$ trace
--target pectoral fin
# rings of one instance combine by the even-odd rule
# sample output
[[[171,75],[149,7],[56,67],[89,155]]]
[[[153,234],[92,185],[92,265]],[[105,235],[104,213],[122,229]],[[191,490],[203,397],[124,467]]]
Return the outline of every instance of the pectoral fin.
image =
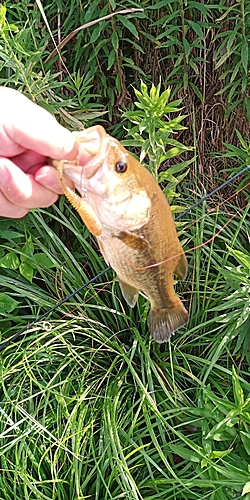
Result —
[[[138,297],[138,290],[130,285],[129,285],[123,281],[119,278],[119,283],[123,297],[124,297],[130,307],[134,307],[137,301]]]
[[[119,233],[114,235],[113,237],[120,239],[124,244],[133,249],[141,250],[150,249],[151,247],[150,243],[142,236],[137,235],[129,231],[120,231]]]
[[[179,278],[179,279],[184,280],[186,277],[188,269],[187,260],[185,254],[183,253],[180,257],[174,272]]]

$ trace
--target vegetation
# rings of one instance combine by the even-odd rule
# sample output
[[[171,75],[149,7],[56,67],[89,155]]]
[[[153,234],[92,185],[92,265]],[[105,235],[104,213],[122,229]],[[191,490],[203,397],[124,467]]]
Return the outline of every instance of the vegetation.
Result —
[[[190,313],[190,323],[177,332],[167,345],[156,345],[150,336],[147,324],[149,305],[145,297],[140,294],[138,306],[133,311],[124,303],[113,270],[108,271],[45,318],[28,328],[27,332],[1,352],[0,457],[0,497],[6,500],[50,500],[117,499],[142,500],[173,499],[250,500],[249,456],[250,452],[250,386],[249,379],[250,281],[248,180],[246,175],[178,220],[177,226],[189,263],[189,276],[177,289]],[[178,214],[249,163],[249,80],[248,43],[250,36],[249,2],[210,2],[180,1],[108,2],[6,0],[0,7],[0,84],[13,86],[50,111],[69,129],[79,129],[99,122],[149,164]],[[31,323],[106,267],[95,241],[62,196],[58,203],[48,210],[35,210],[21,220],[0,219],[0,330],[3,342]],[[54,48],[51,33],[56,43],[80,26],[119,10],[142,6],[145,10],[115,16],[82,30],[63,47],[61,57],[49,58]]]

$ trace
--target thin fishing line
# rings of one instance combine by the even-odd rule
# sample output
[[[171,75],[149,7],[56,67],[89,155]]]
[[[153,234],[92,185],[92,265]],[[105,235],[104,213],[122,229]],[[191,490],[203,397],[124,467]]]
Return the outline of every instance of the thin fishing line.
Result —
[[[211,192],[206,195],[197,202],[191,206],[174,219],[177,220],[185,215],[201,204],[205,201],[211,197],[223,188],[225,187],[240,176],[241,175],[248,170],[250,170],[250,165],[241,170],[241,171],[237,173],[232,177],[216,188]]]
[[[111,270],[111,266],[109,266],[69,295],[50,309],[38,317],[38,318],[22,329],[9,339],[0,345],[0,351],[4,349],[13,342],[18,339],[21,334],[26,332],[30,328],[39,322],[44,319],[50,314],[85,288],[95,281],[104,274],[110,270]],[[218,192],[220,190],[232,182],[245,172],[250,169],[250,166],[247,166],[239,172],[219,186],[210,193],[206,195],[175,218],[176,221],[188,213]],[[228,224],[239,212],[237,212],[221,229],[219,232],[206,242],[199,246],[203,246],[214,239]],[[154,267],[163,263],[157,263],[150,266],[141,269],[146,269],[149,267]],[[167,260],[170,260],[177,256],[175,256]],[[191,249],[190,251],[195,249]]]
[[[225,199],[216,205],[217,206],[211,209],[208,209],[206,213],[205,213],[197,219],[189,224],[185,225],[185,231],[186,231],[195,224],[205,219],[209,214],[217,212],[219,207],[220,207],[229,201],[236,196],[242,191],[248,187],[249,185],[250,187],[250,182],[248,182],[248,183],[231,195],[226,199]]]
[[[242,191],[247,188],[250,184],[250,182],[249,182],[246,184],[241,188],[234,193],[229,197],[218,204],[217,204],[215,208],[208,210],[208,213],[211,213],[215,211],[222,205],[226,203],[236,196]]]
[[[123,260],[127,262],[134,270],[141,271],[157,267],[170,261],[187,253],[195,250],[207,245],[209,243],[213,241],[241,211],[247,207],[247,204],[246,206],[236,212],[221,228],[218,232],[209,239],[202,243],[192,248],[174,255],[162,261],[142,267],[138,267],[135,265],[130,261],[116,249],[117,253],[123,258]]]
[[[41,315],[35,320],[28,325],[26,326],[5,342],[0,345],[0,351],[2,350],[17,339],[20,335],[45,318],[50,314],[81,291],[95,281],[100,277],[111,269],[111,266],[108,266],[108,267],[99,273],[91,279],[86,283],[66,297],[50,309]]]

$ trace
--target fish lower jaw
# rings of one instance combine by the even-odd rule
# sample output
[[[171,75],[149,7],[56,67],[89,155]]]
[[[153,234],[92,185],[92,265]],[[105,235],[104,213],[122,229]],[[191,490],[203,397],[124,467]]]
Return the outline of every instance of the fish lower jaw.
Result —
[[[95,203],[95,206],[91,204],[92,208],[96,213],[104,226],[106,226],[108,231],[106,236],[110,236],[114,237],[116,234],[116,232],[127,231],[131,232],[140,229],[145,225],[147,221],[133,218],[134,217],[128,218],[124,212],[125,211],[118,211],[116,207],[112,208],[110,205],[109,207],[103,206],[99,208]]]

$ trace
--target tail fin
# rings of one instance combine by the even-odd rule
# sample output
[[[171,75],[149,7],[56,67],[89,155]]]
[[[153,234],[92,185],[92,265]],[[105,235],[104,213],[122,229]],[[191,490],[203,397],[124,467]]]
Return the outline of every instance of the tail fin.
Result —
[[[155,341],[159,343],[167,342],[175,331],[188,322],[189,317],[188,313],[180,300],[178,300],[177,304],[172,307],[161,309],[152,308],[150,312],[150,321],[151,333]]]

